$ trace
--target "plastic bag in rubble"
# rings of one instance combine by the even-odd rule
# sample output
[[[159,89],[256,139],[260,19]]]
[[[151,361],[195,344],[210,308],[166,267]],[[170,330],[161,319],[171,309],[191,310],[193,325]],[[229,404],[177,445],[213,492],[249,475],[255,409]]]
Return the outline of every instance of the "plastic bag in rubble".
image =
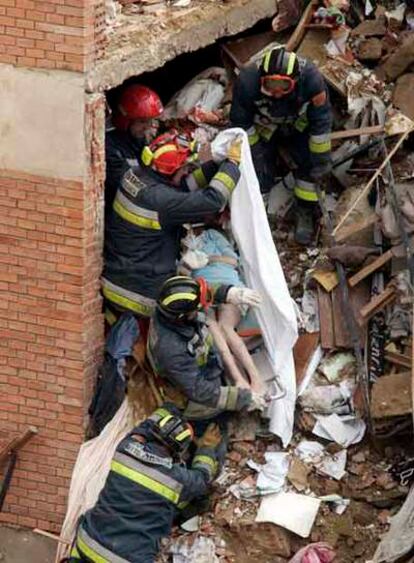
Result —
[[[278,397],[281,387],[285,393],[282,397],[271,401],[268,412],[270,420],[269,430],[281,438],[284,445],[288,444],[292,436],[296,395],[295,368],[293,358],[293,347],[297,338],[297,327],[296,312],[289,291],[276,247],[273,240],[253,163],[249,144],[246,132],[239,128],[232,128],[220,133],[212,144],[212,157],[219,161],[226,157],[228,145],[238,137],[242,139],[241,161],[240,168],[241,175],[231,199],[231,227],[239,252],[247,286],[256,290],[261,294],[262,304],[255,312],[262,333],[267,355],[270,362],[274,378],[271,384],[270,395]]]
[[[320,542],[311,544],[299,550],[289,562],[290,563],[329,563],[333,561],[335,557],[335,553],[333,549],[329,544]]]

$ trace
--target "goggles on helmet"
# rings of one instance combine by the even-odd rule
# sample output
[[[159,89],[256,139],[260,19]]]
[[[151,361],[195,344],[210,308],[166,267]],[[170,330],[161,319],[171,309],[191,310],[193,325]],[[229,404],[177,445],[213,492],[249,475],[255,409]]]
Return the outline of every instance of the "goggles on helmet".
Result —
[[[292,92],[295,87],[296,81],[290,77],[285,75],[266,75],[261,77],[261,84],[262,88],[268,92],[282,95],[286,95]]]

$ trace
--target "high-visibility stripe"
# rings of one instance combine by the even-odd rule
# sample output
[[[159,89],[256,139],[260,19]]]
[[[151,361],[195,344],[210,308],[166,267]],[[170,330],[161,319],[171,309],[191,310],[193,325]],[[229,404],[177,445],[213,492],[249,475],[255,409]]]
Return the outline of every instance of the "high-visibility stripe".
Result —
[[[75,558],[80,560],[81,556],[76,546],[76,545],[71,549],[70,554],[70,556],[71,558]]]
[[[155,150],[153,154],[154,159],[159,157],[168,152],[178,152],[178,147],[174,144],[167,144]]]
[[[151,316],[156,304],[155,300],[153,300],[142,295],[125,289],[120,287],[106,279],[102,277],[102,292],[105,298],[114,303],[124,308],[146,317]]]
[[[118,462],[112,460],[111,466],[111,470],[120,475],[121,475],[163,497],[175,504],[178,504],[179,494],[166,486],[141,473],[129,468]]]
[[[162,301],[162,305],[167,306],[172,303],[179,300],[183,300],[194,301],[197,299],[197,295],[191,293],[181,292],[179,293],[173,294],[167,297]]]
[[[103,546],[91,537],[89,535],[82,526],[79,529],[78,534],[76,539],[76,543],[80,552],[90,559],[95,563],[130,563],[129,561],[117,555]]]
[[[304,201],[313,202],[318,202],[318,196],[316,190],[315,184],[311,182],[308,182],[305,180],[298,179],[294,188],[294,193],[297,198]]]
[[[134,204],[119,191],[118,191],[113,204],[113,210],[124,219],[133,224],[144,228],[156,230],[161,230],[161,226],[158,219],[158,213],[152,210],[145,209]]]
[[[183,441],[185,438],[193,436],[192,435],[192,433],[190,429],[186,429],[176,436],[176,440],[179,441]]]
[[[331,144],[330,135],[323,135],[314,135],[310,136],[309,141],[309,148],[312,153],[319,154],[331,151]]]
[[[208,183],[203,170],[200,166],[191,175],[195,180],[199,188],[205,187]]]
[[[196,455],[193,460],[192,465],[193,467],[199,463],[204,464],[202,465],[207,465],[213,469],[214,471],[216,468],[217,464],[216,460],[215,460],[209,456],[205,455]]]
[[[264,55],[263,64],[263,69],[267,74],[269,70],[270,59],[271,57],[271,51],[269,51]]]
[[[228,198],[229,194],[231,194],[235,187],[235,181],[229,175],[224,172],[217,172],[213,178],[210,184],[210,186],[220,191]],[[223,193],[223,189],[226,191]]]
[[[141,155],[141,159],[143,163],[147,166],[149,166],[151,163],[154,157],[154,155],[150,148],[147,146],[142,150]]]
[[[158,422],[166,416],[167,416],[170,414],[166,409],[162,408],[159,408],[154,411],[154,413],[148,418],[156,422]]]
[[[107,323],[111,326],[116,323],[117,319],[116,315],[108,308],[105,308],[104,316]]]
[[[170,414],[168,414],[162,418],[159,422],[159,425],[161,428],[172,418],[174,417]]]
[[[296,60],[296,54],[294,53],[290,53],[288,63],[287,70],[286,74],[289,76],[291,75],[294,69],[294,65]]]
[[[226,410],[234,410],[236,409],[238,394],[238,388],[234,386],[229,386],[227,387],[223,387],[222,390],[226,390],[227,392],[226,402],[225,406]]]

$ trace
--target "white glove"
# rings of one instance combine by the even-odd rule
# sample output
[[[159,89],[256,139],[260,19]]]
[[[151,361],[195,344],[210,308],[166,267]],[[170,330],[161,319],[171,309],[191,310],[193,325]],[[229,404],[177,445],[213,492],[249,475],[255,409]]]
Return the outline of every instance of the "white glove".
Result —
[[[268,405],[269,402],[264,395],[252,392],[252,400],[250,404],[247,409],[247,412],[249,412],[257,410],[261,412],[263,412]]]
[[[248,288],[238,287],[231,287],[227,294],[226,302],[236,305],[246,305],[256,307],[261,304],[261,298],[260,294],[256,291]]]

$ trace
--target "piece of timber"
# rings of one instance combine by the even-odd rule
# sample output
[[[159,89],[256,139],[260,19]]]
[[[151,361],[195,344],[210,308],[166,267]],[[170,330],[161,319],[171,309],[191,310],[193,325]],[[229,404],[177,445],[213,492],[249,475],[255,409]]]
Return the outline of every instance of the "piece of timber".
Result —
[[[409,356],[396,352],[389,351],[385,351],[385,360],[395,365],[404,367],[410,369],[412,368],[412,358]]]
[[[338,348],[352,348],[352,337],[343,313],[347,310],[344,306],[342,293],[338,285],[331,294],[333,313],[333,319],[335,339],[335,346]],[[349,299],[356,322],[355,331],[359,327],[358,335],[361,348],[365,345],[366,332],[362,327],[360,320],[360,309],[369,302],[370,294],[369,284],[361,284],[354,288],[349,288]]]
[[[371,299],[369,303],[363,307],[360,312],[361,323],[366,323],[371,317],[391,303],[396,299],[397,293],[394,287],[388,287],[378,295]]]
[[[296,383],[298,387],[300,385],[305,375],[311,360],[319,344],[320,338],[320,332],[314,332],[312,333],[305,333],[300,335],[294,346],[293,351],[296,375]]]
[[[311,1],[306,8],[303,13],[301,18],[296,27],[285,47],[287,51],[295,51],[299,45],[303,37],[306,32],[306,25],[310,23],[315,9],[318,4],[318,0],[311,0]]]
[[[317,290],[318,292],[318,301],[320,324],[321,345],[323,349],[331,349],[335,348],[335,338],[333,317],[332,304],[330,294],[327,292],[318,284]]]
[[[343,227],[335,235],[335,242],[341,242],[349,238],[353,235],[358,233],[374,225],[378,222],[378,216],[374,213],[367,217]]]
[[[336,226],[333,232],[334,236],[341,226],[351,214],[361,200],[368,195],[369,191],[376,180],[406,139],[414,129],[410,129],[401,135],[399,139],[392,149],[373,175],[368,182],[355,199],[344,215]]]
[[[38,429],[36,427],[30,426],[24,433],[19,436],[14,438],[0,450],[0,463],[6,460],[11,454],[16,452],[22,448],[30,439],[38,433]]]
[[[384,266],[388,262],[392,259],[393,255],[392,248],[384,253],[372,262],[360,270],[355,274],[348,279],[349,287],[354,287],[364,279]]]
[[[340,131],[335,131],[331,133],[331,140],[336,140],[348,138],[358,136],[362,136],[376,134],[384,132],[384,125],[376,125],[374,126],[369,126],[355,129],[351,129]]]

